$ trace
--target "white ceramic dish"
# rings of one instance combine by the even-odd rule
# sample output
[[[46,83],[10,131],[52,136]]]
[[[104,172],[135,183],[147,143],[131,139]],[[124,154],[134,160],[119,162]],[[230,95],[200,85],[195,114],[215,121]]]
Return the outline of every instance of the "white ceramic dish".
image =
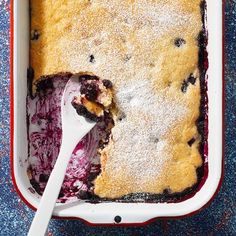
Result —
[[[209,172],[205,183],[200,190],[192,197],[184,201],[176,203],[108,203],[91,204],[81,201],[73,203],[63,204],[57,204],[54,211],[54,216],[75,218],[79,218],[91,224],[114,224],[114,216],[121,215],[121,224],[141,224],[146,223],[155,218],[160,217],[178,217],[191,214],[197,211],[207,204],[214,196],[220,184],[222,175],[222,133],[223,127],[222,123],[223,91],[223,82],[222,75],[223,70],[222,49],[223,45],[222,40],[222,23],[223,19],[222,8],[222,1],[218,0],[212,1],[208,0],[207,25],[209,36],[208,52],[209,56],[208,83],[209,112],[208,161]],[[29,49],[29,0],[11,0],[12,6],[11,45],[12,49],[11,54],[12,63],[11,78],[11,153],[12,175],[13,181],[18,192],[24,201],[33,208],[37,208],[41,196],[29,191],[31,185],[26,173],[27,167],[27,144],[26,109],[27,79],[26,75],[29,57],[28,55]]]

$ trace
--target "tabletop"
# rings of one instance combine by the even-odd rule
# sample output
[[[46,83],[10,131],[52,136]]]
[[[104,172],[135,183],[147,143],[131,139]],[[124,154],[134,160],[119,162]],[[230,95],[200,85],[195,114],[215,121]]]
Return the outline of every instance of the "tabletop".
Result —
[[[94,227],[88,226],[77,220],[51,220],[47,234],[49,236],[74,236],[99,235],[120,236],[127,235],[134,236],[145,235],[149,236],[164,235],[232,235],[236,235],[236,142],[236,43],[236,0],[226,0],[225,19],[225,103],[225,171],[223,183],[219,193],[210,206],[199,213],[191,217],[177,220],[156,220],[155,222],[143,227]],[[9,0],[0,0],[0,236],[4,236],[11,235],[22,236],[26,235],[34,214],[20,199],[15,191],[11,181],[10,173],[9,144],[9,134],[10,130],[9,123],[9,29],[10,20],[9,5]]]

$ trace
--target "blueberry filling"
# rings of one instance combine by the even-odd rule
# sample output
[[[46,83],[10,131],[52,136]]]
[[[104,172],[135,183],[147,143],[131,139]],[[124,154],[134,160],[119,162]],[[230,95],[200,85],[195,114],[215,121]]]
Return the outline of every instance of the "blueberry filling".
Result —
[[[98,86],[94,83],[89,83],[91,84],[85,83],[83,85],[82,83],[80,90],[81,94],[85,94],[85,96],[88,100],[93,101],[95,101],[97,99],[99,91]]]
[[[40,36],[40,32],[39,34],[38,30],[32,30],[31,33],[31,40],[38,40]]]
[[[49,79],[42,78],[42,80],[38,83],[36,87],[36,91],[39,95],[43,96],[44,95],[52,92],[54,88],[52,81]]]
[[[186,41],[182,38],[176,38],[174,42],[174,43],[176,47],[180,47],[184,45],[185,43],[186,45]]]
[[[28,130],[29,148],[30,160],[28,171],[30,182],[33,188],[38,194],[42,194],[51,171],[59,152],[61,139],[60,103],[64,88],[68,80],[73,75],[70,73],[59,73],[59,74],[41,77],[36,84],[35,82],[37,92],[35,98],[27,97],[27,107],[30,108],[27,115],[28,119]],[[94,114],[89,113],[85,106],[81,104],[75,104],[78,113],[83,114],[90,119],[98,121],[93,130],[88,134],[83,139],[76,147],[71,157],[59,197],[58,201],[62,203],[72,198],[87,199],[95,198],[93,191],[94,186],[92,182],[100,172],[101,168],[99,161],[98,149],[101,150],[109,143],[111,132],[114,122],[111,114],[108,109],[104,111],[103,117],[98,117]],[[94,84],[98,83],[98,87],[110,94],[112,89],[107,90],[103,84],[102,80],[98,80],[97,76],[85,75],[80,75],[83,79],[81,84]],[[33,69],[29,68],[28,77],[33,78]],[[34,164],[32,165],[32,159]]]

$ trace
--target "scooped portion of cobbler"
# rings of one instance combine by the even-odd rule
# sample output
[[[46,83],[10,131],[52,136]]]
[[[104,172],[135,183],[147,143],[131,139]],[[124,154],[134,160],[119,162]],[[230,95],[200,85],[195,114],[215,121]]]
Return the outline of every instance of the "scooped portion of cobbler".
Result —
[[[111,81],[109,80],[103,80],[99,79],[99,77],[92,75],[86,74],[83,74],[79,75],[79,82],[81,86],[80,89],[80,94],[73,99],[72,104],[76,110],[78,114],[93,121],[101,121],[109,112],[110,114],[109,109],[111,108],[113,100],[113,96],[112,89],[113,86]]]

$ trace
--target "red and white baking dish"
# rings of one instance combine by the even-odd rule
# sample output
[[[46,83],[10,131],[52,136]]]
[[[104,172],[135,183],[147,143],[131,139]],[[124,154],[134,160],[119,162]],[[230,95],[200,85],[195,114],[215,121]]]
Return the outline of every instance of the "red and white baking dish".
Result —
[[[127,203],[107,202],[95,204],[87,203],[81,200],[73,203],[57,204],[54,210],[54,216],[70,218],[77,218],[91,224],[115,224],[114,217],[118,215],[122,220],[119,224],[143,224],[149,222],[155,218],[161,218],[166,217],[170,218],[190,215],[207,205],[214,196],[219,188],[222,179],[223,171],[223,136],[222,132],[223,128],[223,67],[223,14],[223,5],[221,0],[207,0],[207,28],[209,36],[209,42],[207,50],[209,54],[208,85],[209,114],[208,115],[208,175],[204,183],[195,195],[183,201],[174,203]],[[25,203],[35,210],[39,204],[40,196],[28,190],[31,186],[27,174],[27,162],[28,150],[27,135],[26,112],[27,78],[27,69],[29,62],[29,0],[12,0],[11,3],[11,158],[12,178],[17,191]]]

